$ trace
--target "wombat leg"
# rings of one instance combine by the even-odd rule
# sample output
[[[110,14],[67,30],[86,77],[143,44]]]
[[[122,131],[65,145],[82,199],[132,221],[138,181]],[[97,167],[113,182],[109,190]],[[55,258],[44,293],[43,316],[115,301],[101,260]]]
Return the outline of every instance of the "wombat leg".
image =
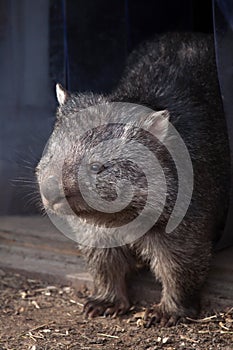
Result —
[[[199,298],[200,290],[206,277],[208,270],[210,258],[210,243],[204,243],[194,249],[194,244],[192,244],[192,248],[179,245],[179,249],[176,249],[175,243],[173,241],[172,251],[164,247],[160,247],[159,253],[157,249],[157,257],[151,260],[151,267],[156,276],[159,278],[162,283],[162,297],[160,303],[156,305],[150,317],[148,325],[149,326],[153,323],[158,323],[162,326],[173,326],[181,322],[188,322],[187,318],[194,318],[198,315],[200,307]]]
[[[130,304],[127,293],[125,278],[127,273],[129,273],[132,269],[134,264],[134,260],[126,247],[118,247],[120,248],[100,249],[94,249],[88,252],[88,261],[94,282],[94,294],[88,300],[84,307],[84,310],[86,317],[94,317],[103,315],[116,317],[115,316],[123,314],[130,308]]]

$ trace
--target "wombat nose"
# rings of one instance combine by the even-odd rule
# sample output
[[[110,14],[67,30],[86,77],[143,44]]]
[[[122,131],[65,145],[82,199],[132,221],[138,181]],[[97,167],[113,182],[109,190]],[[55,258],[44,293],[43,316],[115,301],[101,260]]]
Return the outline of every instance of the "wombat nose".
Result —
[[[57,179],[55,176],[50,176],[44,180],[41,185],[40,188],[42,194],[50,203],[54,203],[60,199],[61,197],[58,180]]]

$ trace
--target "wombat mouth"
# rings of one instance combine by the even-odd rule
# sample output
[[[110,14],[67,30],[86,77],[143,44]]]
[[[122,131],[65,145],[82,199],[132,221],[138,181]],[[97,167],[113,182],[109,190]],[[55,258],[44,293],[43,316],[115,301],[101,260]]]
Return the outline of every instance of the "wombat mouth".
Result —
[[[81,205],[77,205],[78,201],[76,197],[77,196],[64,197],[66,196],[61,196],[54,201],[55,202],[49,202],[43,195],[42,197],[42,201],[45,209],[49,211],[50,213],[58,215],[68,216],[73,215],[71,216],[76,216],[83,215],[88,212],[86,208],[82,208]]]
[[[122,212],[116,213],[107,213],[94,209],[90,207],[85,203],[79,200],[79,196],[72,195],[72,196],[63,197],[59,197],[54,203],[49,202],[44,198],[42,197],[43,202],[45,209],[53,215],[61,216],[63,217],[70,216],[77,217],[81,220],[88,222],[96,226],[113,227],[118,227],[131,221],[133,217],[139,213],[132,212],[132,208],[128,207],[127,209],[123,210],[124,215],[122,215]]]

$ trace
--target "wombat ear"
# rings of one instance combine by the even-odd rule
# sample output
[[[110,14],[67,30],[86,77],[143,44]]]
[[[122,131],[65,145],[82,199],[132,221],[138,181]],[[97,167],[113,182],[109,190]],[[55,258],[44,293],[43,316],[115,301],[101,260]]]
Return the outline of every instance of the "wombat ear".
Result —
[[[169,118],[170,116],[168,111],[167,110],[163,110],[161,111],[157,111],[150,114],[144,119],[143,124],[142,126],[151,133],[157,137],[160,141],[164,140],[168,132],[169,124]]]
[[[67,91],[63,88],[61,84],[56,84],[56,96],[60,106],[63,105],[67,102],[69,94],[68,91]]]

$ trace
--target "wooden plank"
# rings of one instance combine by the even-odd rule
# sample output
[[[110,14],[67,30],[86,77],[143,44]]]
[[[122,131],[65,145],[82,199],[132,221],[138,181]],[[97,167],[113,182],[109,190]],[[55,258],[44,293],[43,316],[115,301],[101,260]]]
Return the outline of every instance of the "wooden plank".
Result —
[[[92,286],[92,278],[88,273],[83,259],[77,248],[77,244],[66,237],[54,227],[47,217],[23,217],[10,216],[6,217],[0,217],[0,268],[8,269],[20,272],[33,277],[38,276],[45,279],[78,286],[85,284]],[[215,305],[227,305],[232,306],[233,302],[233,247],[220,252],[214,257],[212,266],[209,277],[203,292],[203,298],[212,301]],[[158,300],[160,292],[160,285],[154,281],[152,274],[143,270],[133,277],[128,282],[133,298],[137,300],[143,295],[146,300],[151,301]]]
[[[80,256],[80,252],[77,248],[77,244],[63,235],[61,232],[56,229],[47,217],[31,216],[33,217],[24,217],[11,216],[7,217],[0,217],[0,267],[15,270],[32,275],[38,275],[43,278],[61,282],[65,282],[69,281],[79,286],[84,280],[86,284],[91,284],[91,277],[86,271],[85,265],[83,260]]]

